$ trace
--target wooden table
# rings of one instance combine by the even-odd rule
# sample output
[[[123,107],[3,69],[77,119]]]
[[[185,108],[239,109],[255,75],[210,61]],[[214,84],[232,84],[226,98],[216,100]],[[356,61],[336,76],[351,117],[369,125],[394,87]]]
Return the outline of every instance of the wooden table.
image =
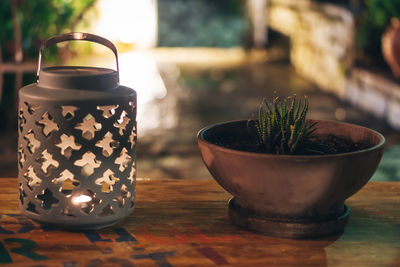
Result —
[[[347,202],[351,209],[351,219],[343,235],[313,240],[293,240],[274,238],[256,234],[236,227],[230,224],[227,214],[227,201],[231,197],[212,180],[203,181],[163,180],[137,180],[137,207],[131,216],[117,225],[104,230],[83,232],[71,232],[52,229],[40,225],[19,214],[16,179],[1,179],[0,208],[0,263],[12,266],[61,266],[65,267],[82,266],[210,266],[223,265],[246,266],[337,266],[400,266],[400,183],[371,182]]]

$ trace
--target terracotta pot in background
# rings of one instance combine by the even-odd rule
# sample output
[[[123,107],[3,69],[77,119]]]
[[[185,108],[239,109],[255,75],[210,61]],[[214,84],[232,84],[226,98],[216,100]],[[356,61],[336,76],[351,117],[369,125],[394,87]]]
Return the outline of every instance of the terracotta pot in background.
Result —
[[[382,36],[382,50],[383,56],[385,60],[390,67],[394,76],[400,79],[400,18],[391,18],[391,24]]]
[[[328,155],[279,155],[248,152],[225,148],[211,143],[215,136],[220,135],[244,138],[248,133],[246,121],[234,121],[214,125],[202,129],[198,134],[198,144],[205,164],[215,179],[220,185],[234,196],[229,205],[229,214],[232,222],[243,227],[270,235],[293,238],[309,238],[342,232],[348,220],[349,209],[343,202],[362,188],[372,176],[376,169],[382,156],[385,139],[381,134],[367,128],[346,123],[329,121],[318,121],[316,135],[326,135],[331,134],[348,139],[354,142],[362,142],[370,148],[353,152]]]

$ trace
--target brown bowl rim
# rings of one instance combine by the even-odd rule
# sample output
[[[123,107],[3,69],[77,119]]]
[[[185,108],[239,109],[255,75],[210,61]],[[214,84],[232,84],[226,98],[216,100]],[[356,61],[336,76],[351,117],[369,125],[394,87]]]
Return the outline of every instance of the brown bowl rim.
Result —
[[[232,120],[213,124],[205,127],[198,131],[197,136],[198,143],[202,143],[208,146],[226,153],[237,154],[245,155],[251,157],[273,158],[290,159],[308,159],[315,158],[313,159],[324,158],[341,157],[345,156],[354,155],[360,154],[376,150],[382,147],[385,143],[385,137],[380,133],[374,130],[367,127],[362,126],[355,124],[338,121],[328,120],[321,120],[311,119],[312,121],[319,122],[324,122],[342,124],[349,125],[355,127],[363,128],[374,133],[380,137],[380,142],[376,145],[369,148],[364,149],[351,152],[339,153],[335,154],[319,155],[291,155],[275,154],[271,154],[252,152],[244,151],[222,147],[222,146],[214,144],[205,140],[204,137],[204,132],[215,127],[220,126],[227,124],[241,122],[245,122],[248,120]]]

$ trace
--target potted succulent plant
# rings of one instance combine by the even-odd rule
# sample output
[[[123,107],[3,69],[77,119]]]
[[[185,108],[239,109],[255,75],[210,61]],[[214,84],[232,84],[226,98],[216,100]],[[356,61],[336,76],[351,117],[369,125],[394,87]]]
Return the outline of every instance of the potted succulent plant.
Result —
[[[229,214],[232,222],[245,228],[271,235],[292,238],[307,238],[339,233],[343,230],[348,220],[349,209],[343,202],[363,187],[374,173],[382,156],[385,139],[381,134],[368,128],[341,122],[306,119],[308,108],[308,99],[297,101],[295,96],[290,99],[281,100],[276,96],[270,104],[264,100],[260,107],[257,120],[245,120],[225,122],[203,128],[198,134],[198,144],[205,164],[217,182],[234,196],[229,203]]]

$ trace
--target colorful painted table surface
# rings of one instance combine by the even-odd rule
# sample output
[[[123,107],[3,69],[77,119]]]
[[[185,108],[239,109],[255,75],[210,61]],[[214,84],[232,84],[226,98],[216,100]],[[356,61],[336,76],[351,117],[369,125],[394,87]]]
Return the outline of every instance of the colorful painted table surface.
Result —
[[[276,238],[260,235],[239,228],[230,224],[227,213],[227,203],[230,196],[212,180],[193,181],[183,180],[137,180],[137,205],[133,214],[123,221],[109,228],[102,230],[82,232],[71,232],[52,229],[42,226],[19,214],[16,179],[1,179],[0,206],[0,263],[6,266],[61,266],[65,267],[84,266],[213,266],[221,265],[248,266],[400,266],[400,183],[382,182],[371,182],[347,202],[351,209],[350,221],[342,235],[312,240],[292,240]]]

